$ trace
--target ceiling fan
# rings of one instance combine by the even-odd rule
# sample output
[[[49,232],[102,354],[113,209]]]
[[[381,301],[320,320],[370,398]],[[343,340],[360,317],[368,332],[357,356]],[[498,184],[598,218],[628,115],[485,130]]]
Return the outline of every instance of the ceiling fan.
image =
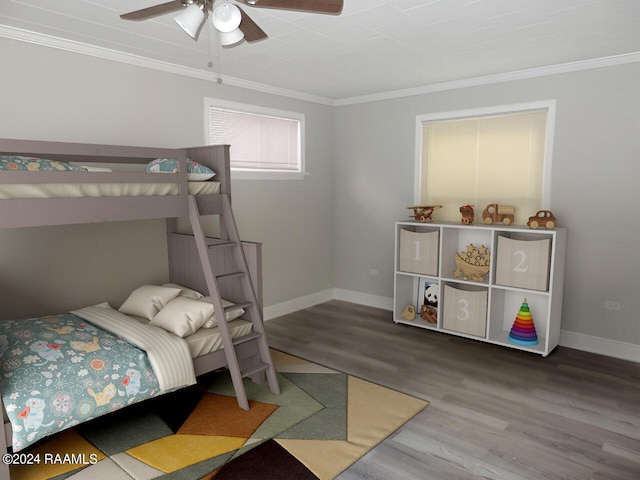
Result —
[[[343,6],[343,0],[237,0],[233,2],[226,0],[174,0],[168,2],[123,14],[119,17],[125,20],[139,21],[174,12],[179,12],[174,18],[180,27],[195,40],[206,18],[210,13],[213,25],[219,33],[220,41],[223,46],[234,46],[244,40],[250,43],[268,38],[267,34],[260,28],[237,3],[247,6],[337,15],[341,13]]]

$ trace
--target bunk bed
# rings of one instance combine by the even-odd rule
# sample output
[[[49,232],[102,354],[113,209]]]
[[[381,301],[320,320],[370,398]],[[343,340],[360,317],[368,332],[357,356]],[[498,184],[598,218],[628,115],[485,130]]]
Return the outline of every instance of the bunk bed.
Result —
[[[162,286],[141,286],[117,309],[105,304],[90,306],[52,317],[25,320],[23,332],[11,333],[0,323],[0,359],[5,367],[15,360],[11,343],[28,331],[45,343],[68,330],[87,333],[81,340],[115,350],[115,344],[132,343],[146,354],[137,370],[153,372],[147,380],[159,383],[140,386],[140,378],[136,378],[136,389],[162,393],[193,383],[196,376],[222,368],[229,368],[240,406],[249,409],[242,378],[247,377],[261,383],[266,379],[272,392],[279,393],[279,387],[263,329],[262,300],[261,244],[240,241],[231,208],[231,189],[228,145],[174,149],[133,147],[0,139],[0,228],[12,228],[162,218],[166,218],[169,274],[169,283]],[[150,330],[160,334],[161,350],[174,348],[170,363],[188,355],[186,372],[155,372],[163,364],[162,355],[144,342]],[[14,422],[7,422],[7,411],[30,407],[13,405],[1,385],[5,423],[4,434],[0,434],[0,448],[4,451],[11,446],[16,450],[24,447],[24,439],[15,443],[16,415],[12,414]],[[216,326],[191,325],[194,317],[209,315],[210,310],[192,316],[176,309],[178,304],[193,305],[192,300],[210,304],[215,312]],[[48,358],[38,356],[34,346],[30,362],[44,365],[59,375],[60,350],[54,349]],[[220,215],[220,235],[216,238],[205,237],[201,222],[202,215]],[[97,405],[113,392],[85,386]],[[179,216],[189,218],[193,233],[179,233],[176,220]],[[30,429],[26,424],[16,426],[23,438]],[[1,465],[0,478],[9,478],[8,467]],[[30,391],[41,392],[45,385],[29,385]],[[90,353],[91,347],[82,346],[78,351],[82,355]],[[148,292],[140,308],[139,292]],[[41,377],[45,383],[52,376],[45,371]],[[129,383],[116,386],[128,393]],[[105,340],[97,333],[103,329],[107,332]],[[133,335],[127,342],[120,341],[122,336]],[[170,295],[159,303],[158,295]],[[106,389],[114,389],[113,382],[108,382]],[[149,291],[154,300],[149,308]],[[175,332],[176,321],[182,330]],[[37,324],[26,327],[28,320]]]

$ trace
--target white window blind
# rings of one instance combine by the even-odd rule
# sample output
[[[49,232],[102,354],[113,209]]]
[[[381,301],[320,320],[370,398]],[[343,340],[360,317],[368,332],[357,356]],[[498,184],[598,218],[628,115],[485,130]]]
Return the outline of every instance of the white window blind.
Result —
[[[421,122],[422,143],[421,148],[419,190],[419,204],[443,204],[443,209],[438,212],[438,219],[456,221],[460,220],[459,206],[470,204],[474,206],[477,221],[482,222],[481,211],[490,203],[515,207],[515,223],[524,224],[529,216],[544,208],[545,190],[545,168],[547,161],[547,108],[463,118],[451,118]]]
[[[303,172],[301,136],[303,117],[294,118],[286,116],[279,116],[275,114],[256,113],[238,108],[221,107],[216,105],[209,105],[209,143],[214,144],[230,144],[231,170],[257,172]]]

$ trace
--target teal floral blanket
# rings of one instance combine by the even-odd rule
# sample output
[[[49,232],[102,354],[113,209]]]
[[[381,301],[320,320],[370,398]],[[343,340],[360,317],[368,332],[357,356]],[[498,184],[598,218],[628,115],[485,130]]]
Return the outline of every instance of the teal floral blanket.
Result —
[[[0,321],[0,393],[13,429],[13,450],[17,452],[47,436],[91,419],[160,394],[159,385],[146,353],[123,339],[100,328],[72,313],[40,318]]]

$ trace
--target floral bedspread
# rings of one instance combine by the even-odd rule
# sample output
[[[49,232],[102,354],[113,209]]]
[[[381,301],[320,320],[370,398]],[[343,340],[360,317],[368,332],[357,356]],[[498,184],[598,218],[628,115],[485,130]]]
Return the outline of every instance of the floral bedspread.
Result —
[[[119,337],[101,329],[72,313],[38,318],[0,321],[0,393],[13,428],[13,448],[15,453],[49,435],[126,406],[161,394],[158,382],[145,352]]]

